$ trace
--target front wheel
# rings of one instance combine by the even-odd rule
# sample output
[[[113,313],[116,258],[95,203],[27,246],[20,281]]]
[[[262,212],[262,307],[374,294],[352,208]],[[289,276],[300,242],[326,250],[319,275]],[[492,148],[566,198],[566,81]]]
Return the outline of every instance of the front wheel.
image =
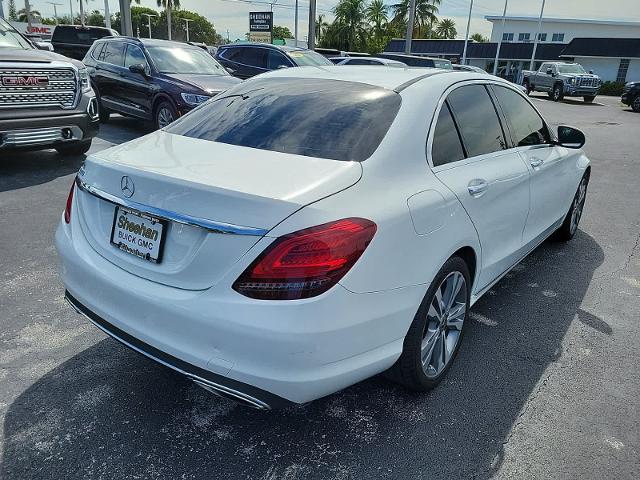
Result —
[[[470,302],[471,280],[468,266],[462,258],[454,256],[447,261],[436,275],[423,300],[406,335],[403,346],[403,353],[391,369],[385,373],[387,377],[413,390],[426,391],[435,387],[444,377],[454,360],[463,337],[463,329],[468,316]]]
[[[158,105],[155,112],[155,125],[156,129],[160,129],[166,127],[171,123],[178,118],[177,111],[173,104],[168,101],[161,101]]]
[[[633,100],[631,104],[631,107],[634,112],[636,112],[640,113],[640,94],[638,94]]]
[[[561,241],[570,241],[576,234],[583,210],[586,198],[588,182],[588,175],[584,175],[582,178],[574,197],[569,211],[566,215],[562,225],[556,232],[555,239]]]
[[[87,140],[83,141],[72,142],[56,146],[55,148],[59,154],[64,155],[69,155],[73,156],[82,155],[88,152],[91,146],[92,140]]]
[[[592,103],[596,97],[597,96],[584,96],[583,98],[585,103]]]
[[[563,88],[561,84],[555,84],[552,91],[552,97],[553,101],[557,102],[562,100],[564,95],[563,94]]]

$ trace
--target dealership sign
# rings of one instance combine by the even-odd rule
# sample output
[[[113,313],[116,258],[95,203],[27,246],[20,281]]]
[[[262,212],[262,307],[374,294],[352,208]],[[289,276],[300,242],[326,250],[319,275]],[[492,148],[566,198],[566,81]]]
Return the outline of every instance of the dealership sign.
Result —
[[[50,39],[53,33],[55,26],[35,23],[31,23],[31,28],[29,28],[28,23],[24,22],[15,22],[11,21],[13,22],[8,22],[17,30],[23,34],[31,34],[40,36],[44,39]]]
[[[271,43],[272,39],[273,19],[273,12],[250,12],[249,17],[249,40],[251,41],[263,43]]]

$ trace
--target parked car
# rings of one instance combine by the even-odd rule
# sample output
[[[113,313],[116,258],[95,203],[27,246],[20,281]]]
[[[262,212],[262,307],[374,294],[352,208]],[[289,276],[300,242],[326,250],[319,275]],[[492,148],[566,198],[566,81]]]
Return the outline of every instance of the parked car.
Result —
[[[66,297],[73,307],[109,335],[137,351],[181,373],[208,390],[260,409],[315,400],[383,371],[411,389],[426,391],[441,382],[455,357],[466,329],[470,307],[515,265],[550,235],[566,241],[575,236],[583,209],[590,172],[589,161],[581,149],[586,137],[573,127],[559,126],[557,137],[525,95],[504,80],[474,73],[416,69],[380,69],[375,76],[361,67],[337,66],[270,72],[237,85],[164,129],[89,157],[72,186],[56,236]]]
[[[96,40],[110,36],[118,36],[118,32],[112,29],[108,29],[103,27],[72,25],[59,25],[54,28],[51,43],[55,52],[65,56],[79,60],[83,59],[90,48]]]
[[[92,85],[98,97],[101,122],[107,122],[112,112],[134,117],[153,122],[156,128],[162,128],[200,104],[232,86],[239,84],[240,80],[230,75],[214,58],[201,48],[183,43],[151,39],[142,39],[118,36],[106,38],[95,42],[83,61],[88,69]]]
[[[333,63],[337,65],[359,65],[401,67],[407,67],[407,65],[402,62],[383,58],[371,57],[335,57],[328,59]]]
[[[417,67],[438,68],[452,70],[452,64],[449,60],[440,58],[423,57],[415,55],[409,55],[397,53],[391,53],[385,52],[376,55],[379,57],[402,62],[409,66]]]
[[[216,53],[216,59],[233,75],[239,78],[244,79],[273,70],[299,66],[327,66],[334,65],[322,55],[313,51],[302,48],[258,43],[234,43],[220,46]]]
[[[463,71],[481,73],[487,73],[486,71],[479,67],[473,66],[471,65],[453,64],[451,69],[458,71]]]
[[[599,77],[592,73],[587,73],[581,65],[576,63],[556,62],[546,62],[542,64],[537,72],[525,70],[522,73],[522,85],[530,92],[538,91],[547,92],[548,96],[555,101],[560,101],[566,96],[578,97],[582,96],[585,102],[589,103],[594,101],[602,82]]]
[[[0,152],[16,149],[42,149],[55,148],[60,154],[79,155],[88,151],[99,126],[97,101],[89,83],[88,72],[82,63],[45,50],[38,49],[4,20],[0,18]]]
[[[625,84],[622,95],[621,99],[622,103],[629,106],[636,112],[640,112],[640,81],[632,81]]]

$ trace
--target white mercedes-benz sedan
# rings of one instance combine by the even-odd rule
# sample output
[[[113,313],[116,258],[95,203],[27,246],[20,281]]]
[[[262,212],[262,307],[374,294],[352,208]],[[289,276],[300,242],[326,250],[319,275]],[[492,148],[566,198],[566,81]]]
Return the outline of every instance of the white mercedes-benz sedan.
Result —
[[[579,130],[562,125],[555,134],[527,98],[507,81],[481,74],[438,70],[338,66],[286,69],[255,77],[217,96],[164,129],[89,156],[74,181],[56,237],[66,297],[73,307],[106,333],[135,350],[179,372],[210,391],[260,409],[311,401],[382,372],[413,390],[428,390],[439,383],[457,355],[473,303],[507,272],[549,236],[568,241],[575,235],[584,205],[591,167],[581,148],[586,138]]]

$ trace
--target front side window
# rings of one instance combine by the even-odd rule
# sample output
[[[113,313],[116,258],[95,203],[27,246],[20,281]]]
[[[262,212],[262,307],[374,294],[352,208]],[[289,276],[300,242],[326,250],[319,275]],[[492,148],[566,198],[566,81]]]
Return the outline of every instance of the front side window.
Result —
[[[137,46],[133,45],[128,45],[125,57],[125,62],[124,64],[125,68],[129,68],[132,65],[138,64],[147,65],[147,61],[145,56],[141,49]]]
[[[228,90],[168,127],[167,132],[188,137],[246,147],[312,157],[349,161],[362,161],[372,155],[383,139],[396,116],[401,104],[401,98],[399,94],[390,90],[369,85],[344,81],[303,78],[266,78],[249,81]]]
[[[434,167],[461,160],[465,158],[465,156],[456,125],[453,120],[450,110],[446,102],[441,107],[433,137],[431,154]]]
[[[469,157],[477,156],[502,150],[507,148],[501,125],[492,101],[484,85],[476,84],[459,87],[449,95],[447,100],[456,123],[459,128],[465,148]]]
[[[492,86],[493,90],[504,113],[508,120],[513,141],[516,146],[527,146],[551,143],[548,128],[540,116],[530,104],[519,94],[505,87],[499,86]]]
[[[286,57],[281,53],[277,51],[273,50],[269,50],[268,57],[268,68],[272,70],[284,67],[288,67],[292,66]]]
[[[147,50],[155,66],[160,73],[167,74],[196,74],[219,75],[229,75],[223,67],[210,55],[202,49],[196,47],[192,48],[186,48],[178,46],[149,46]]]
[[[125,43],[117,41],[112,42],[108,42],[98,58],[98,60],[115,65],[119,66],[123,66],[124,59],[124,55]]]

